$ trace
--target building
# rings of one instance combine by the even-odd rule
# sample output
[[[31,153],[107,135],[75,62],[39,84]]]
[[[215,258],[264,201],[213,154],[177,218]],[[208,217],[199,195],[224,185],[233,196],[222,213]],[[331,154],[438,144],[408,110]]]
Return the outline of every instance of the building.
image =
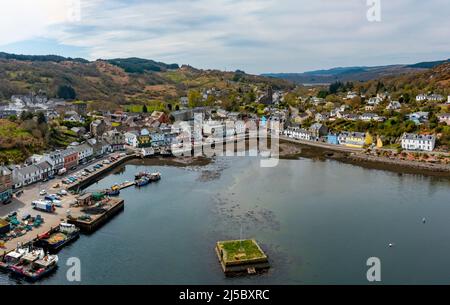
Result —
[[[0,203],[3,204],[10,202],[12,197],[12,191],[13,183],[12,172],[8,168],[4,166],[0,166]]]
[[[444,113],[446,114],[442,114],[438,116],[439,121],[440,123],[444,123],[448,125],[450,125],[450,114],[448,113]]]
[[[21,168],[17,168],[13,170],[13,178],[14,188],[18,188],[32,184],[41,180],[42,178],[41,174],[41,170],[38,166],[34,165],[30,165]]]
[[[416,100],[417,102],[426,101],[428,98],[429,97],[425,94],[420,94],[416,96]]]
[[[312,136],[316,138],[317,139],[328,134],[328,129],[325,125],[318,123],[316,123],[312,125],[309,130]]]
[[[375,121],[383,121],[384,119],[384,118],[379,116],[378,114],[374,113],[364,113],[358,118],[361,120],[366,122]]]
[[[78,160],[79,155],[78,151],[77,151],[73,149],[69,148],[61,152],[64,159],[64,168],[67,170],[73,169],[77,167],[79,163],[79,158]]]
[[[330,144],[335,145],[339,145],[339,138],[337,134],[329,133],[327,137],[327,143]]]
[[[50,163],[46,161],[44,161],[37,164],[36,165],[40,170],[41,179],[44,180],[48,180],[49,178],[49,177],[53,176],[53,172],[52,167]]]
[[[159,122],[160,123],[167,123],[169,122],[169,118],[166,113],[159,111],[155,111],[151,114],[151,118],[154,120]]]
[[[151,145],[154,147],[161,146],[165,145],[165,134],[161,132],[153,132],[155,133],[151,133]]]
[[[429,112],[417,112],[407,115],[408,120],[414,121],[417,124],[415,125],[419,125],[428,121],[429,116]]]
[[[151,147],[144,147],[146,148],[141,148],[140,153],[142,157],[149,157],[155,155],[155,150]]]
[[[434,150],[435,146],[436,137],[433,135],[425,135],[411,134],[405,133],[402,138],[401,140],[401,144],[402,148],[406,150],[425,151],[430,151],[430,152]]]
[[[128,145],[135,148],[138,147],[138,132],[134,131],[129,131],[131,132],[127,132],[124,134],[125,140],[126,145]]]
[[[93,156],[94,158],[98,158],[103,156],[107,154],[111,151],[111,148],[109,144],[104,141],[96,139],[89,139],[88,141],[87,139],[88,146],[89,145],[92,147],[93,151]]]
[[[64,167],[64,158],[61,151],[54,151],[52,152],[44,155],[42,160],[48,162],[51,166],[51,171],[50,176],[53,176],[57,174],[59,170],[63,169]]]
[[[311,141],[313,138],[313,136],[308,130],[296,127],[290,127],[285,130],[284,134],[289,137],[292,138],[299,140]]]
[[[84,143],[86,144],[83,144],[71,147],[77,152],[78,152],[78,162],[82,164],[83,164],[92,159],[94,155],[92,146],[88,145],[90,144]]]
[[[152,139],[149,130],[148,130],[144,128],[144,129],[141,130],[137,138],[138,142],[138,147],[141,148],[150,147],[152,144]]]
[[[90,133],[95,137],[101,137],[103,134],[109,130],[109,125],[102,119],[97,119],[99,120],[94,120],[90,125]]]
[[[386,108],[388,110],[397,110],[401,109],[401,105],[399,101],[391,101]]]
[[[369,133],[353,132],[343,132],[339,134],[338,139],[339,144],[342,145],[349,147],[358,148],[362,148],[367,145],[371,145],[373,142],[373,140]]]
[[[107,131],[103,136],[103,140],[108,143],[111,147],[112,151],[119,151],[124,150],[125,140],[125,139],[124,135],[116,130],[110,130],[112,131]]]

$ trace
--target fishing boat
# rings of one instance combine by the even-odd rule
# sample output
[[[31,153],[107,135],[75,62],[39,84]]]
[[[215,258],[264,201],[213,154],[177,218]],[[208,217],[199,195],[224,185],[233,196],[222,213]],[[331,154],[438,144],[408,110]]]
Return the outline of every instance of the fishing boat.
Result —
[[[31,268],[32,263],[40,259],[44,258],[45,254],[43,249],[42,248],[38,248],[27,252],[26,254],[22,256],[16,264],[9,266],[9,270],[14,274],[18,275],[22,275],[24,270]]]
[[[141,187],[142,187],[149,184],[150,183],[150,179],[147,177],[145,176],[141,178],[136,181],[136,186]]]
[[[144,177],[146,177],[150,174],[147,172],[140,172],[135,175],[135,180],[138,180]]]
[[[6,254],[0,262],[0,270],[7,271],[9,270],[11,266],[18,264],[21,258],[28,253],[28,248],[24,247],[19,247],[13,251]]]
[[[36,281],[42,278],[53,271],[57,268],[57,264],[59,259],[57,255],[45,255],[44,257],[37,260],[33,262],[30,266],[23,269],[21,275],[27,279],[31,281]]]
[[[39,236],[37,241],[35,242],[35,246],[41,247],[49,251],[54,253],[58,251],[71,242],[79,238],[80,232],[79,228],[72,224],[65,223],[61,223],[56,230],[52,232],[48,232]]]
[[[161,173],[157,172],[155,173],[153,173],[148,176],[148,178],[149,178],[151,182],[155,182],[161,180]]]

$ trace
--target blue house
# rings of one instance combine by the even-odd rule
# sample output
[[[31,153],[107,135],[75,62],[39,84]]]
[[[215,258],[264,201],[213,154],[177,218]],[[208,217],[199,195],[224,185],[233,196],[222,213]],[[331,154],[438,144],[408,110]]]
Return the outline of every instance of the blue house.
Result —
[[[339,145],[338,135],[336,134],[329,133],[327,137],[327,143],[330,144],[335,145]]]

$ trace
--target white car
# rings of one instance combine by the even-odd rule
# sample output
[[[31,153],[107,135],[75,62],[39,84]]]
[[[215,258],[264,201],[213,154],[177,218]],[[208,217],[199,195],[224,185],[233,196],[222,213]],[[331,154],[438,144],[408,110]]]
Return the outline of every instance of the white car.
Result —
[[[45,190],[41,190],[39,194],[42,196],[46,195],[47,193],[47,191]]]

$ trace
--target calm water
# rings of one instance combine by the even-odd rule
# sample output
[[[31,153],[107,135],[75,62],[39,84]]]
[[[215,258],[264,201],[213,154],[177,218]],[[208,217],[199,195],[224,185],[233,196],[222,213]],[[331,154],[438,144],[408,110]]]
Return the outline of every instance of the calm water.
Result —
[[[125,165],[118,173],[109,176],[89,188],[93,190],[108,187],[115,183],[131,180],[136,172],[146,170],[160,170],[163,176],[162,181],[140,189],[130,188],[120,194],[126,201],[125,210],[92,235],[83,237],[60,253],[60,269],[41,284],[67,284],[65,277],[67,268],[64,263],[70,257],[79,257],[82,263],[82,284],[337,284],[366,283],[366,260],[370,257],[380,257],[382,264],[382,279],[385,284],[450,283],[450,223],[449,180],[408,175],[365,169],[332,161],[316,161],[305,159],[294,161],[281,161],[277,168],[260,168],[258,160],[250,158],[218,159],[215,164],[204,167],[183,168],[164,166]],[[244,237],[257,239],[270,257],[273,268],[266,274],[257,277],[225,278],[218,263],[214,250],[215,241],[226,239],[236,239],[240,237],[241,223]],[[6,276],[0,275],[0,283],[15,283]],[[387,247],[390,242],[396,245],[391,248]],[[424,216],[428,222],[422,223]]]

